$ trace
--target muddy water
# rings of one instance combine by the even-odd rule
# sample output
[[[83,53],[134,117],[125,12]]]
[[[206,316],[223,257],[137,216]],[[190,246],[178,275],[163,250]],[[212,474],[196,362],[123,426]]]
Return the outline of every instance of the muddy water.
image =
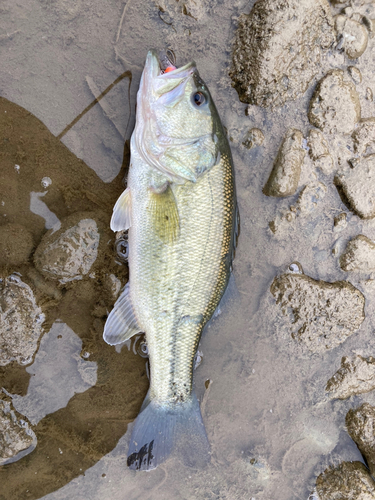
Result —
[[[14,362],[0,369],[0,384],[7,392],[3,394],[30,423],[38,439],[36,450],[17,462],[0,467],[0,499],[171,499],[180,498],[284,500],[307,498],[318,474],[330,464],[363,459],[345,431],[345,414],[365,401],[375,405],[375,394],[371,392],[342,401],[330,401],[324,389],[327,381],[339,367],[342,356],[357,353],[367,357],[375,354],[374,323],[374,276],[344,273],[338,265],[338,257],[350,238],[362,232],[375,240],[375,222],[361,220],[344,206],[330,176],[323,176],[306,155],[296,196],[289,199],[268,198],[262,192],[287,127],[299,128],[306,138],[310,127],[306,112],[317,80],[313,80],[304,96],[272,111],[252,106],[247,114],[228,78],[232,40],[240,12],[250,12],[253,2],[215,1],[193,17],[178,13],[172,0],[159,9],[148,0],[120,2],[32,0],[26,5],[5,0],[1,5],[0,38],[0,110],[1,157],[0,178],[0,221],[24,225],[32,235],[34,251],[46,230],[59,220],[78,212],[93,213],[108,226],[114,202],[122,190],[129,160],[127,143],[134,123],[135,97],[146,52],[151,47],[169,46],[175,50],[179,65],[194,57],[202,77],[209,87],[231,140],[241,218],[241,233],[234,266],[235,281],[219,315],[207,329],[200,344],[203,360],[196,372],[195,384],[212,450],[212,463],[204,470],[187,469],[177,461],[169,461],[148,474],[126,470],[126,454],[130,428],[148,388],[147,364],[133,345],[118,350],[105,344],[101,337],[106,315],[114,302],[107,276],[114,274],[123,285],[127,280],[127,268],[116,259],[113,235],[108,234],[108,245],[99,253],[96,271],[83,279],[59,285],[37,274],[31,260],[17,265],[9,260],[1,269],[2,278],[17,271],[32,289],[45,315],[44,334],[31,364],[23,367]],[[274,277],[297,260],[307,275],[330,282],[347,279],[364,294],[366,318],[359,331],[333,350],[315,355],[292,339],[287,324],[269,290]],[[302,186],[319,180],[328,188],[324,198],[313,211],[274,235],[268,226],[280,210],[294,203]],[[375,116],[374,102],[365,98],[373,84],[373,40],[356,64],[363,76],[358,86],[363,117]],[[350,63],[344,54],[332,50],[323,62],[318,78],[332,68],[346,69]],[[330,148],[337,166],[352,154],[342,137],[330,136]],[[266,136],[262,145],[249,150],[242,145],[243,136],[255,126]],[[348,226],[340,233],[333,232],[333,217],[346,211]],[[102,97],[103,91],[121,76],[118,82]],[[46,187],[40,183],[47,176],[53,183]],[[29,202],[38,199],[37,208]]]

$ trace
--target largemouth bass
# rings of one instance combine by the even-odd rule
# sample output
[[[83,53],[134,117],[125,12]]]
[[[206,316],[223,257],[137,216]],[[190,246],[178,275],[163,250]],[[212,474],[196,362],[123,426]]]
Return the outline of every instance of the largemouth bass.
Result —
[[[129,254],[129,281],[108,317],[104,332],[104,340],[111,345],[120,344],[141,331],[146,334],[150,365],[150,388],[133,428],[128,455],[128,466],[133,469],[148,470],[155,468],[175,449],[186,464],[202,466],[210,459],[210,450],[198,402],[193,390],[193,363],[203,328],[216,310],[229,281],[238,230],[238,217],[233,168],[230,148],[214,103],[193,62],[179,68],[161,66],[156,52],[150,51],[147,57],[137,97],[136,126],[131,138],[131,159],[126,188],[114,207],[111,225],[113,231],[128,230]]]

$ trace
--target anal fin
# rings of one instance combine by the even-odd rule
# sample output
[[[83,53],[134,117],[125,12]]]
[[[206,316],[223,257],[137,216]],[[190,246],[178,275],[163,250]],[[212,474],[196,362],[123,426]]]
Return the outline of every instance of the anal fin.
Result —
[[[103,337],[106,343],[110,345],[116,345],[125,342],[135,335],[142,332],[142,330],[137,323],[130,297],[130,289],[128,283],[115,304],[106,321],[104,329]]]

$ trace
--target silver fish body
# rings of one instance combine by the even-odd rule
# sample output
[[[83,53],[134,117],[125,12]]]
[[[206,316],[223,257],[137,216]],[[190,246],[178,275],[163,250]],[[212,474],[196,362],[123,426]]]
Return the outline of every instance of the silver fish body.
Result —
[[[157,466],[176,448],[186,463],[202,465],[209,460],[209,447],[197,400],[193,391],[193,364],[202,330],[215,311],[226,289],[230,275],[237,233],[237,209],[233,168],[230,149],[217,112],[207,88],[199,76],[193,63],[165,74],[161,73],[156,53],[149,52],[138,93],[136,127],[131,140],[131,161],[126,190],[115,206],[111,226],[113,230],[128,229],[130,281],[107,320],[104,337],[109,344],[120,343],[139,331],[146,333],[150,364],[150,389],[134,427],[129,450],[128,465],[134,469],[148,470]]]

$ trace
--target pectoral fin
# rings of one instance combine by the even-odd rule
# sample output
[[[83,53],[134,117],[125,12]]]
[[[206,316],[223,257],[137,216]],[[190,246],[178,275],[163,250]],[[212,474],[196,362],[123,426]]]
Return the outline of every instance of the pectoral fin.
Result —
[[[175,198],[172,189],[168,183],[163,191],[158,193],[150,190],[150,198],[148,206],[148,209],[152,218],[153,226],[158,237],[166,244],[175,242],[179,234],[179,216]]]
[[[131,195],[130,190],[128,187],[121,195],[118,199],[114,207],[112,216],[110,224],[112,231],[120,231],[129,229],[131,225]]]
[[[104,329],[103,338],[110,345],[114,345],[122,343],[128,340],[135,335],[142,332],[142,329],[138,326],[131,301],[129,292],[130,290],[129,285],[127,284],[114,306],[107,319]]]

